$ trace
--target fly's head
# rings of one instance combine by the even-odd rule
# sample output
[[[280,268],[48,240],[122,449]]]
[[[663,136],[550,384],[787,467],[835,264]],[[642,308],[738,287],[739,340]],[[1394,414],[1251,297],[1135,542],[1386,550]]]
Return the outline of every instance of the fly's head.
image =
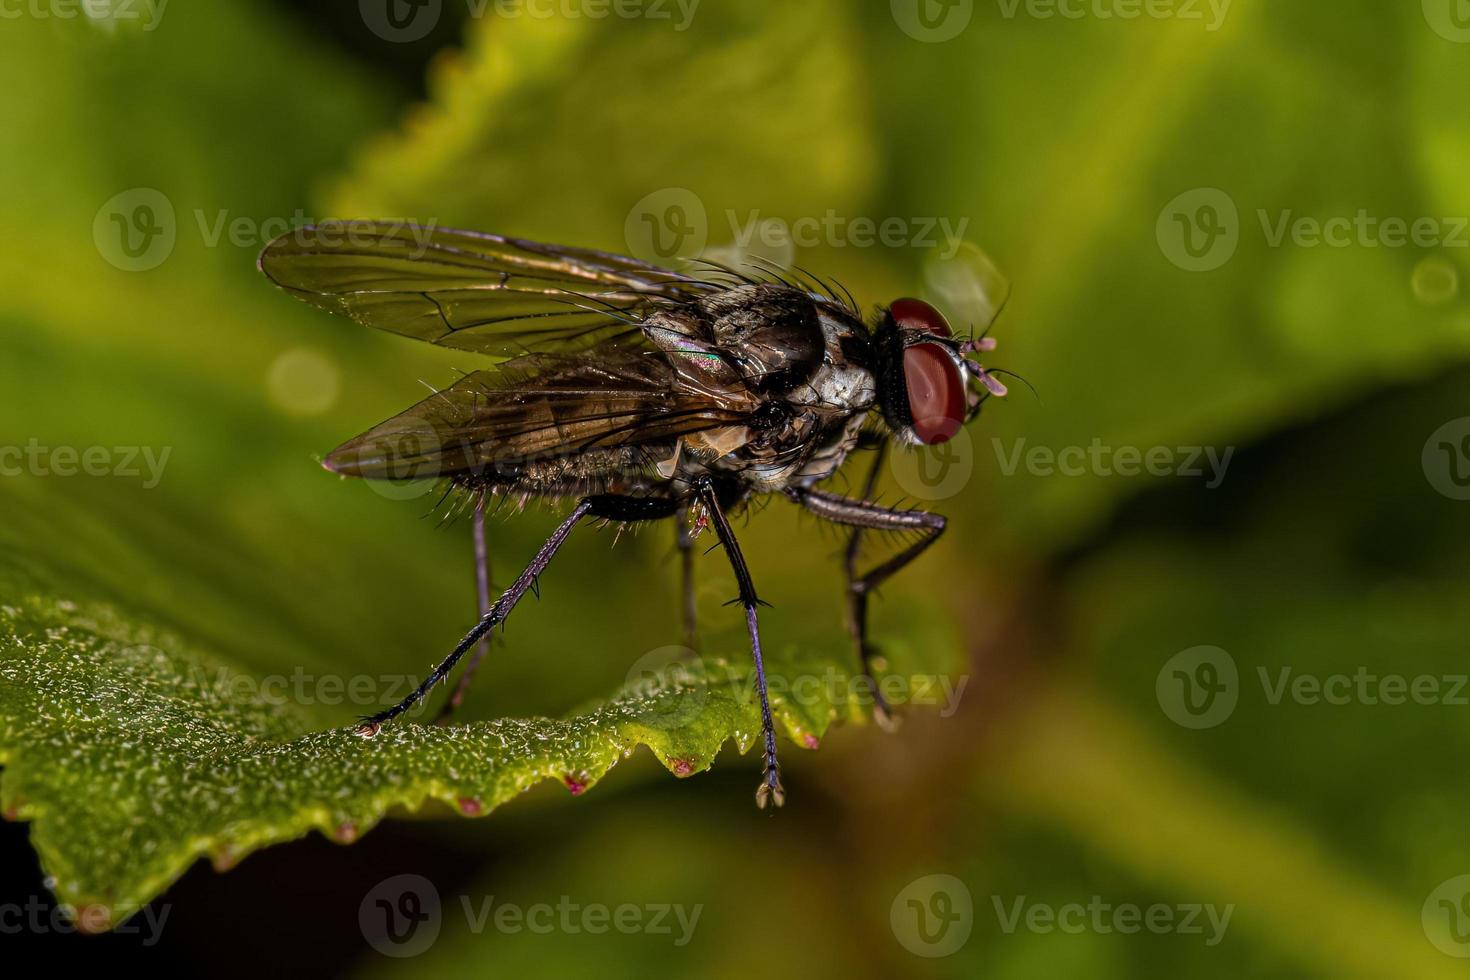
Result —
[[[911,444],[934,445],[949,440],[977,413],[986,399],[1007,395],[1006,386],[980,364],[979,354],[995,349],[995,341],[987,336],[965,339],[955,337],[946,319],[933,305],[918,299],[898,299],[883,310],[872,340],[880,412],[900,439]]]

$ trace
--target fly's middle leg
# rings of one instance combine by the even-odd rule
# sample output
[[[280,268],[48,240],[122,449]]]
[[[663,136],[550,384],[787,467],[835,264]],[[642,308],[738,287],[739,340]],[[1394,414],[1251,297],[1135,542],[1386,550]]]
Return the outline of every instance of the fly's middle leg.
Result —
[[[676,528],[676,541],[680,562],[682,616],[685,644],[692,651],[698,651],[697,611],[694,578],[694,560],[693,535],[690,526],[690,513],[688,507],[681,507],[675,516]]]

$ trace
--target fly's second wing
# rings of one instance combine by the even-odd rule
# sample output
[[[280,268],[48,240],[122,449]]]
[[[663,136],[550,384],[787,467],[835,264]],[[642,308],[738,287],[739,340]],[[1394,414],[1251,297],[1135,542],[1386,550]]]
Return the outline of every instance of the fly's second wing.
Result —
[[[686,386],[662,357],[645,351],[601,348],[577,357],[541,355],[520,358],[490,370],[475,372],[332,451],[324,461],[325,467],[339,474],[378,479],[417,479],[506,473],[533,461],[557,459],[609,449],[652,446],[695,433],[743,427],[760,402],[743,388],[720,392]]]

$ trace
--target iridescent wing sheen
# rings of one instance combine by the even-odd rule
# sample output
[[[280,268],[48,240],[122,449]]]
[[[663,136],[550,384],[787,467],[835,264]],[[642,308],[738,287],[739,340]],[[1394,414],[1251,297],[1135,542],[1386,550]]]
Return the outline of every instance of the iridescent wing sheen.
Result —
[[[608,449],[669,445],[680,437],[722,429],[726,440],[738,436],[761,401],[742,387],[720,392],[684,384],[663,354],[636,347],[605,346],[581,355],[536,354],[512,360],[491,369],[474,372],[333,451],[324,461],[327,468],[345,475],[383,479],[462,478],[512,476],[530,464]]]
[[[353,221],[305,227],[287,233],[266,246],[257,263],[268,278],[303,301],[375,328],[457,349],[501,356],[537,351],[586,349],[611,340],[633,340],[643,317],[660,305],[683,304],[719,287],[630,257],[474,232],[388,221]]]

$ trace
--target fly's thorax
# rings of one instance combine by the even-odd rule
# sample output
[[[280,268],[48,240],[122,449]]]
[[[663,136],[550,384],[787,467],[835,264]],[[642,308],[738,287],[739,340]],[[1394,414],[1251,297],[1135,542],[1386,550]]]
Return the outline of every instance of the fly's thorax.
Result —
[[[661,473],[686,481],[704,473],[723,475],[757,493],[782,491],[813,476],[828,476],[845,458],[861,420],[877,401],[877,386],[869,366],[867,327],[858,315],[842,306],[782,284],[757,284],[734,287],[686,306],[661,312],[643,321],[644,334],[666,354],[681,383],[712,394],[724,406],[737,408],[748,416],[742,423],[681,437],[678,453],[665,460]]]
[[[736,451],[709,461],[707,465],[711,471],[731,474],[755,493],[777,493],[798,485],[806,486],[829,477],[840,467],[857,443],[865,418],[865,413],[831,412],[797,406],[786,400],[773,400],[745,430],[745,441]]]
[[[842,465],[848,456],[856,447],[860,439],[864,423],[864,415],[853,415],[846,424],[830,431],[826,439],[821,442],[797,472],[792,475],[792,483],[803,486],[810,486],[831,477]]]
[[[699,306],[706,319],[709,339],[739,371],[749,389],[763,395],[783,395],[809,380],[824,360],[825,344],[816,304],[809,295],[788,286],[762,283],[737,286],[701,300]]]
[[[788,401],[831,417],[844,416],[849,413],[865,413],[878,403],[878,387],[873,373],[869,368],[869,343],[866,330],[860,319],[846,310],[825,306],[819,308],[819,322],[823,337],[824,359],[805,384],[788,395]]]

